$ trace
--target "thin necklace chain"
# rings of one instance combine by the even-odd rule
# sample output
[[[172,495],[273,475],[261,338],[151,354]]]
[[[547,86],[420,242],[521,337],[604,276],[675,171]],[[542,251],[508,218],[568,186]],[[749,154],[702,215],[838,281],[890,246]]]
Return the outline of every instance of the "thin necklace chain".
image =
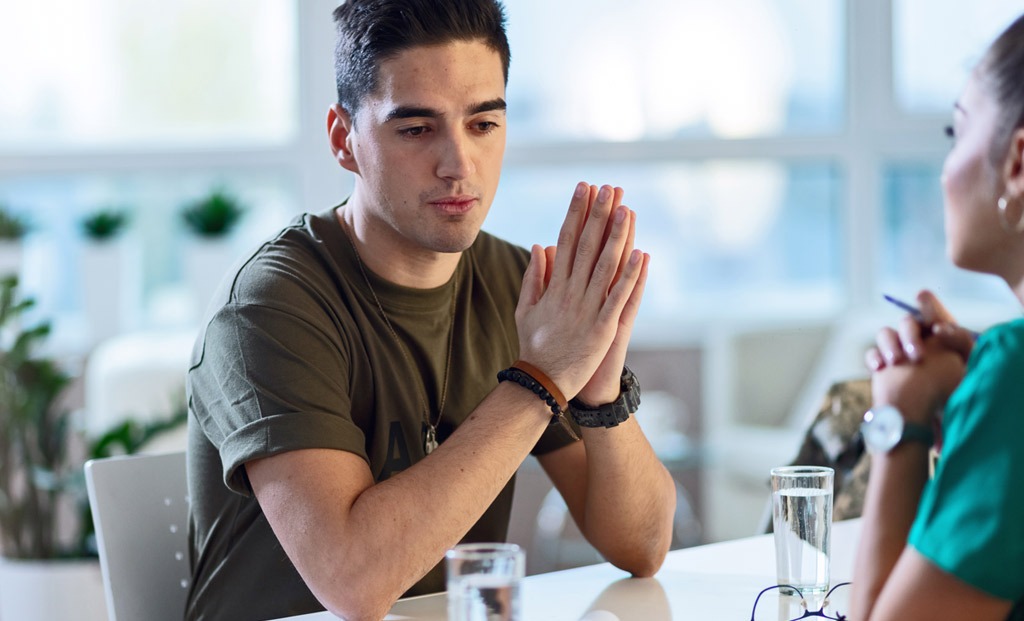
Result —
[[[421,382],[419,396],[421,403],[426,430],[424,441],[424,451],[428,454],[438,447],[436,432],[436,427],[442,419],[446,400],[451,359],[452,355],[455,318],[455,310],[458,286],[458,269],[457,265],[450,308],[450,322],[448,336],[447,353],[445,363],[443,380],[436,421],[431,421],[425,382]],[[398,335],[389,318],[373,287],[355,244],[348,232],[346,225],[342,223],[342,228],[356,258],[360,272],[383,319],[390,333],[398,345],[403,357],[411,368],[417,368],[405,344]]]

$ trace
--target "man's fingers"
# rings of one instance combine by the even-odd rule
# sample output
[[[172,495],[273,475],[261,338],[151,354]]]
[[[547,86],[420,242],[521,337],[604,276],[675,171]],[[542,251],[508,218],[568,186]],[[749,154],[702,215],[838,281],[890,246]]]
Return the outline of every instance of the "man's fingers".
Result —
[[[544,283],[544,288],[546,289],[550,282],[557,252],[557,248],[554,246],[549,246],[544,249],[546,260],[546,266],[547,268],[545,272]]]
[[[624,249],[627,242],[631,219],[630,210],[624,206],[619,206],[611,217],[613,224],[612,233],[604,244],[597,259],[590,272],[589,282],[583,281],[581,273],[579,282],[586,286],[586,296],[591,299],[598,298],[598,305],[603,304],[605,298],[610,292],[623,260]],[[627,252],[626,258],[627,262],[632,261]]]
[[[634,315],[639,306],[639,298],[643,292],[641,277],[645,275],[649,256],[635,248],[629,255],[625,268],[619,279],[611,286],[600,312],[602,317],[606,320],[613,318],[617,324],[627,321],[631,323],[632,318],[626,316],[627,312],[632,311]],[[630,308],[629,304],[636,294],[636,308]],[[597,282],[592,289],[597,290]],[[640,290],[636,291],[639,285]]]
[[[517,307],[517,313],[524,312],[538,302],[544,290],[544,275],[549,271],[546,251],[537,244],[531,247],[531,255],[529,263],[523,277],[520,296]]]
[[[612,205],[616,191],[610,186],[605,185],[600,187],[577,243],[575,255],[572,266],[572,274],[577,277],[584,286],[589,282],[598,262],[599,258],[608,245],[605,241],[605,231],[609,218],[613,212]],[[612,233],[614,237],[616,227],[613,223]]]
[[[564,280],[569,278],[573,270],[573,262],[577,251],[578,239],[585,223],[588,219],[592,190],[592,186],[580,181],[576,186],[569,204],[569,209],[561,227],[557,243],[557,259],[551,270],[552,277]]]
[[[623,249],[619,265],[612,282],[613,284],[618,281],[628,262],[632,251],[634,247],[635,233],[636,213],[630,209],[629,214],[629,225],[625,245]]]
[[[635,319],[638,313],[646,283],[649,270],[650,256],[646,253],[641,253],[641,260],[640,271],[636,282],[633,287],[620,316],[620,325],[624,326],[631,331]],[[623,270],[628,264],[629,259],[633,257],[636,251],[630,251],[626,256],[626,260],[622,265]],[[619,278],[621,281],[621,273]]]

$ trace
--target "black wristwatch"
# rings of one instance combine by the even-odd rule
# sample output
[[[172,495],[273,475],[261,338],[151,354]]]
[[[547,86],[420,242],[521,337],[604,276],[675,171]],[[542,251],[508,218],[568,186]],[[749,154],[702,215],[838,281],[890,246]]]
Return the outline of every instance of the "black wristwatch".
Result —
[[[569,413],[580,427],[614,427],[628,419],[631,414],[636,412],[640,404],[640,386],[636,377],[630,369],[624,366],[620,382],[620,396],[613,402],[596,407],[592,407],[575,398],[569,402]]]

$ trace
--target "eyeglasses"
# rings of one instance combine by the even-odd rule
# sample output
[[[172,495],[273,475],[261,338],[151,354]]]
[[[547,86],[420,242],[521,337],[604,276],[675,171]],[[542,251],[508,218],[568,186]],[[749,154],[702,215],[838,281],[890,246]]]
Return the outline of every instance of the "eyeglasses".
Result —
[[[833,610],[827,610],[830,605],[830,598],[839,588],[848,586],[851,582],[843,582],[837,584],[827,591],[821,601],[821,606],[815,610],[809,609],[807,599],[799,589],[790,585],[782,584],[767,587],[760,592],[755,600],[751,613],[750,621],[764,621],[770,619],[774,621],[784,619],[791,621],[813,617],[818,617],[840,621],[847,621],[847,616]],[[780,610],[794,607],[796,603],[792,598],[799,597],[799,607],[804,611],[801,615],[790,619],[788,615],[771,617],[768,612],[769,606],[762,605],[761,616],[758,616],[758,605],[765,594],[778,588],[780,597],[777,601],[780,605]],[[786,592],[792,590],[792,594]]]

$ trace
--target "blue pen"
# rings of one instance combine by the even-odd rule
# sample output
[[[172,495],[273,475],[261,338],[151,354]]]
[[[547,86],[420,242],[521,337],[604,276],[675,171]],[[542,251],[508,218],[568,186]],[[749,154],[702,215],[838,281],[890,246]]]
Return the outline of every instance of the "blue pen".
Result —
[[[921,323],[924,319],[922,312],[917,308],[905,302],[886,294],[883,294],[884,299],[908,313]],[[969,330],[970,333],[974,340],[978,339],[980,335],[978,332]]]

